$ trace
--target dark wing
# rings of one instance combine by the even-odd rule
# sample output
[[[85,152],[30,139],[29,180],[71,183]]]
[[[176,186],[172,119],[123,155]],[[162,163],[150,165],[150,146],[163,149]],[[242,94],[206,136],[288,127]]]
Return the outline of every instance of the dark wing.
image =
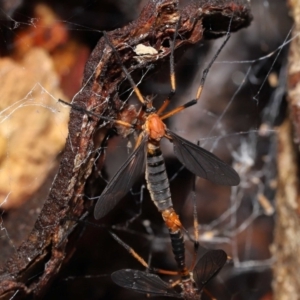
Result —
[[[227,260],[227,254],[222,250],[211,250],[207,252],[200,258],[193,271],[193,277],[199,290],[201,291],[206,283],[214,277],[222,268],[226,262]]]
[[[240,178],[237,172],[230,166],[221,160],[210,152],[186,140],[169,130],[167,130],[168,135],[171,136],[174,147],[174,152],[179,161],[190,171],[196,175],[200,177],[204,178],[214,183],[222,185],[234,186],[239,184]]]
[[[146,152],[146,148],[148,137],[149,136],[145,135],[142,140],[140,145],[137,148],[128,158],[122,166],[113,177],[108,184],[100,196],[97,202],[95,207],[94,214],[95,219],[99,219],[105,216],[109,211],[113,209],[116,205],[127,193],[144,170],[145,164]]]
[[[177,293],[171,286],[164,281],[157,275],[141,271],[129,269],[123,269],[112,273],[111,277],[114,282],[118,285],[125,288],[133,290],[137,292],[154,295],[161,296],[171,297],[182,298],[181,294]]]

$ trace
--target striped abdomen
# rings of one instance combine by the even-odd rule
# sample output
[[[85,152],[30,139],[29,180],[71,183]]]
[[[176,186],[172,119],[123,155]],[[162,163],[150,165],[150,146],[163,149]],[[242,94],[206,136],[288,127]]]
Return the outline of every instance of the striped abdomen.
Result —
[[[182,280],[189,280],[190,276],[185,264],[185,251],[184,238],[181,231],[181,223],[178,216],[174,211],[171,196],[169,185],[169,181],[166,172],[164,160],[159,146],[148,142],[147,162],[146,167],[146,176],[147,187],[150,193],[151,198],[161,213],[164,220],[169,230],[173,252]]]
[[[149,142],[148,145],[147,157],[146,170],[145,179],[146,177],[147,186],[152,200],[157,207],[159,211],[162,211],[170,208],[173,206],[172,203],[170,190],[169,185],[169,181],[166,173],[166,169],[163,157],[159,146],[153,144]]]

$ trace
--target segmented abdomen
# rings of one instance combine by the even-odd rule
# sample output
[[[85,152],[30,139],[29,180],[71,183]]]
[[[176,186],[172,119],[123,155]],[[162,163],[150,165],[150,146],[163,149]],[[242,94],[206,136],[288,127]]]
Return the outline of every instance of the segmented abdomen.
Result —
[[[157,207],[160,212],[164,210],[172,207],[171,192],[170,194],[169,181],[166,173],[166,169],[163,157],[159,147],[148,142],[148,150],[147,157],[146,172],[145,176],[147,184],[147,187],[150,193],[151,198],[154,203]]]
[[[185,261],[185,253],[184,238],[181,231],[179,229],[179,231],[172,233],[171,231],[170,233],[172,248],[172,250],[180,272],[181,274],[179,275],[183,276],[186,270]],[[187,278],[183,278],[185,279],[189,278],[189,274],[187,272]]]
[[[184,238],[180,229],[180,221],[176,213],[174,212],[169,185],[169,181],[166,173],[166,169],[163,157],[159,146],[149,143],[148,144],[147,160],[146,169],[146,176],[145,174],[148,189],[152,200],[162,214],[170,233],[172,248],[182,280],[189,281],[190,277],[189,273],[185,265],[185,253]],[[173,220],[175,224],[172,224]]]

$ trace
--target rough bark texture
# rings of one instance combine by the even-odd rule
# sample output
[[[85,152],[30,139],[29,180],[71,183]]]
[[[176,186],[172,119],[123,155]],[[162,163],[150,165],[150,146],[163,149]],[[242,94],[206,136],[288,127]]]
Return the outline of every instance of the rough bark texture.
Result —
[[[294,38],[291,43],[289,56],[288,85],[288,99],[291,115],[292,120],[295,132],[294,139],[295,137],[295,141],[299,146],[300,142],[300,97],[299,99],[300,91],[300,37],[298,36],[300,31],[300,5],[299,1],[295,0],[290,0],[289,3],[291,10],[292,16],[295,22],[295,26],[292,34]]]
[[[72,220],[84,217],[91,205],[92,201],[84,201],[83,194],[89,194],[86,190],[93,168],[97,154],[94,149],[103,142],[103,138],[94,142],[94,137],[95,130],[102,126],[102,138],[108,127],[96,118],[92,118],[77,110],[72,110],[69,125],[69,134],[58,172],[53,183],[50,193],[38,218],[27,240],[23,242],[16,252],[6,263],[2,270],[0,278],[0,299],[20,299],[28,296],[42,297],[50,283],[59,271],[62,264],[72,251],[72,247],[67,248],[68,236],[75,230],[77,222]],[[178,38],[175,43],[176,49],[184,45],[196,43],[204,37],[214,38],[226,34],[231,21],[230,30],[235,31],[250,24],[251,18],[248,7],[239,2],[225,1],[199,1],[179,10],[178,1],[172,0],[150,1],[137,20],[122,28],[109,33],[108,38],[122,57],[122,63],[127,66],[129,72],[146,67],[154,63],[158,63],[170,54],[170,49],[168,40],[172,39],[176,24],[180,18]],[[85,67],[84,78],[81,90],[77,94],[74,99],[73,104],[96,113],[116,117],[120,111],[122,103],[118,95],[118,87],[125,77],[119,63],[110,47],[102,38],[95,48]],[[150,45],[157,50],[158,54],[137,58],[133,50],[137,44]]]
[[[276,200],[277,220],[275,231],[275,236],[274,243],[272,247],[273,256],[275,257],[274,270],[274,280],[273,282],[275,299],[299,299],[300,289],[299,267],[300,265],[300,241],[299,236],[300,224],[299,195],[298,188],[299,184],[298,179],[298,167],[297,158],[295,154],[295,149],[292,137],[292,125],[288,119],[280,127],[278,133],[278,187]]]
[[[300,100],[300,38],[296,36],[291,43],[289,52],[288,71],[288,101],[290,116],[290,120],[286,120],[280,127],[278,133],[278,171],[277,210],[277,218],[274,243],[272,247],[273,256],[275,257],[273,286],[274,290],[274,298],[282,300],[287,299],[299,299],[300,291],[300,279],[299,275],[300,261],[300,241],[299,237],[300,227],[300,208],[299,185],[299,150],[295,146],[295,142],[299,147],[300,137]],[[293,18],[295,22],[295,26],[293,30],[293,36],[299,35],[300,25],[300,2],[296,0],[289,1]]]

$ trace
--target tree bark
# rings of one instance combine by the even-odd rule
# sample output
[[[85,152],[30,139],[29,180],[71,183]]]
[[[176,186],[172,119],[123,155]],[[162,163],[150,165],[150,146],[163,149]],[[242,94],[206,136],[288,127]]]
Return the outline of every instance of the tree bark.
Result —
[[[278,155],[277,159],[278,171],[278,185],[276,201],[277,213],[277,219],[275,227],[275,237],[272,251],[275,262],[273,267],[274,277],[273,281],[274,299],[282,300],[286,299],[293,300],[299,299],[300,291],[300,278],[299,274],[300,264],[300,240],[299,236],[300,228],[300,208],[299,185],[299,153],[300,131],[300,54],[300,39],[297,35],[300,31],[300,2],[296,0],[290,0],[289,3],[295,24],[292,34],[294,38],[291,43],[289,52],[288,71],[287,84],[288,82],[288,96],[289,116],[281,126],[278,131]]]

